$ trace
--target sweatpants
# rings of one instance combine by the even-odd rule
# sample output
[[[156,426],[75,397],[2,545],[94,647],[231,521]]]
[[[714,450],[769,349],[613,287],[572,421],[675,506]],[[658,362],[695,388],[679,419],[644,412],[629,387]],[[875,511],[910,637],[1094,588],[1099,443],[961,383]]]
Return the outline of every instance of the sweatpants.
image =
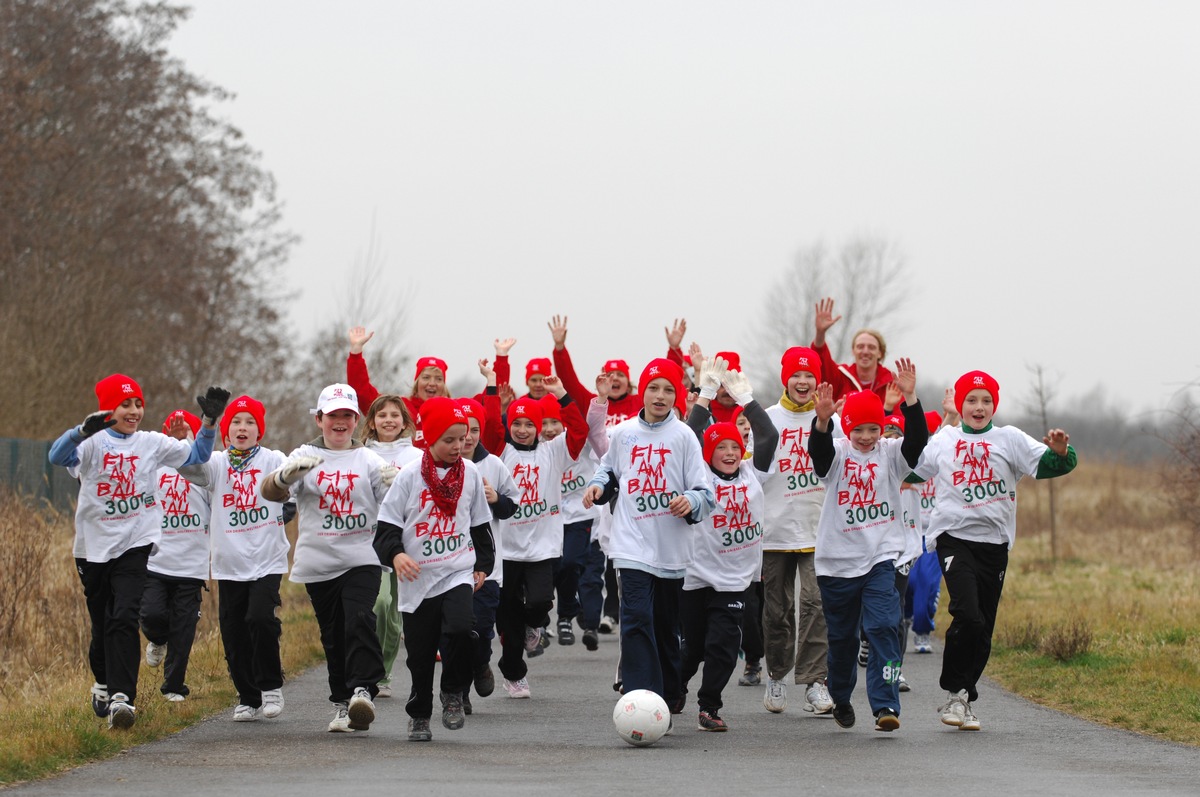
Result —
[[[747,664],[759,664],[764,654],[764,647],[762,617],[762,605],[763,588],[761,580],[752,583],[750,588],[745,592],[745,608],[743,615],[741,634],[741,646]]]
[[[603,580],[604,556],[597,543],[590,540],[593,521],[589,520],[564,525],[563,557],[555,561],[554,584],[557,595],[557,613],[559,620],[573,620],[578,617],[580,627],[584,629],[596,629],[599,624],[603,601]]]
[[[709,587],[682,591],[680,600],[683,640],[682,671],[681,679],[682,691],[685,695],[687,685],[703,663],[703,674],[697,698],[700,711],[718,711],[722,706],[721,694],[735,670],[742,641],[742,623],[748,595],[754,588],[739,592],[722,592]]]
[[[398,580],[395,572],[389,570],[382,574],[379,593],[373,610],[376,616],[376,632],[381,645],[385,674],[379,685],[390,685],[392,678],[392,670],[401,645],[403,630],[402,616],[398,609]]]
[[[382,568],[376,565],[366,565],[353,568],[330,580],[305,584],[319,624],[321,640],[326,656],[331,703],[347,703],[355,690],[360,687],[367,688],[373,698],[377,693],[377,685],[384,675],[382,652],[375,628],[376,622],[373,607],[379,591]]]
[[[886,561],[875,565],[864,575],[853,577],[818,576],[829,641],[827,686],[835,704],[850,704],[858,673],[857,658],[860,626],[870,646],[866,671],[867,694],[873,716],[886,707],[900,714],[898,686],[900,671],[899,635],[900,605],[896,590],[894,562]]]
[[[262,707],[261,692],[282,688],[283,680],[280,647],[282,626],[276,611],[281,606],[280,589],[282,574],[269,574],[252,581],[218,580],[220,631],[229,673],[239,696],[239,704],[254,707]]]
[[[937,553],[950,598],[949,611],[952,619],[946,633],[940,686],[949,692],[967,690],[970,702],[978,699],[977,685],[990,656],[992,637],[1008,559],[1007,543],[983,543],[962,540],[943,533],[937,540]]]
[[[186,696],[191,692],[185,682],[188,664],[198,621],[205,582],[198,579],[170,577],[148,571],[140,609],[140,625],[147,640],[157,645],[167,645],[163,669],[163,682],[160,688],[162,694],[174,693]]]
[[[543,628],[549,624],[549,613],[553,605],[553,558],[534,562],[505,560],[503,578],[498,609],[497,622],[501,637],[501,655],[498,666],[504,678],[511,682],[526,677],[528,669],[524,656],[524,647],[526,627]]]
[[[828,641],[825,616],[822,611],[822,594],[817,584],[813,553],[763,551],[763,630],[765,654],[768,676],[775,680],[782,680],[794,669],[794,683],[806,685],[825,678],[827,670]],[[800,580],[799,615],[797,620],[795,584],[798,575]]]
[[[462,584],[438,595],[427,597],[414,612],[402,614],[405,632],[406,663],[411,676],[412,684],[406,711],[411,718],[428,718],[432,716],[434,674],[439,647],[442,655],[442,669],[440,685],[441,692],[462,694],[470,685],[472,673],[471,667],[472,653],[470,635],[475,623],[471,585]]]
[[[96,682],[107,686],[109,696],[124,692],[131,704],[136,700],[139,662],[141,658],[141,639],[139,631],[139,618],[147,571],[146,567],[151,546],[147,545],[131,549],[108,562],[92,563],[77,559],[77,569],[84,589],[85,599],[92,626],[89,648],[89,662]]]
[[[493,652],[492,641],[496,635],[496,625],[501,589],[496,581],[485,581],[479,590],[475,591],[472,600],[474,620],[474,635],[472,641],[473,652],[472,657],[472,683],[475,676],[483,672],[490,664]]]
[[[617,571],[620,584],[620,671],[625,693],[640,689],[648,689],[660,695],[672,709],[677,707],[683,693],[679,608],[683,579],[666,579],[641,570],[623,569]]]

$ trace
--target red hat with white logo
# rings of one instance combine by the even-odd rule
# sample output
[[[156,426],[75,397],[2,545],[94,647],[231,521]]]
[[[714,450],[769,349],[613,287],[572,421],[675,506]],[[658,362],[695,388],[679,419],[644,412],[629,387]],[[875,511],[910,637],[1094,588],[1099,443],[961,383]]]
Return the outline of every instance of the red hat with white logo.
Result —
[[[638,389],[644,394],[651,382],[656,379],[666,379],[675,388],[675,406],[682,415],[686,415],[686,394],[683,389],[683,372],[681,367],[673,361],[665,358],[656,358],[648,363],[642,371],[638,381]]]
[[[847,395],[844,402],[840,419],[843,432],[848,436],[858,426],[872,424],[879,426],[882,432],[885,422],[885,417],[882,400],[873,391],[859,391]]]
[[[820,358],[816,351],[808,347],[798,347],[790,347],[783,355],[781,359],[781,382],[786,386],[789,379],[797,372],[805,371],[812,373],[818,383],[820,383],[822,374]]]
[[[507,413],[507,425],[510,430],[517,419],[524,418],[532,422],[537,430],[541,429],[544,412],[541,400],[528,397],[524,397],[510,403]]]
[[[310,410],[311,414],[326,414],[337,410],[346,409],[353,411],[356,415],[360,414],[356,390],[347,384],[335,383],[324,388],[320,395],[315,409]]]
[[[964,400],[968,393],[976,389],[984,389],[990,394],[993,400],[993,413],[998,408],[999,398],[999,389],[998,382],[988,374],[982,371],[976,370],[967,373],[960,377],[955,383],[954,389],[955,393],[954,398],[956,410],[961,414]]]
[[[745,446],[742,436],[735,423],[729,422],[711,424],[704,432],[703,454],[705,462],[710,464],[717,447],[724,440],[732,440],[738,445],[740,452],[739,457],[745,457]]]
[[[426,368],[432,367],[440,370],[444,378],[447,371],[447,365],[445,361],[437,357],[427,356],[417,360],[414,376],[414,382]]]
[[[610,374],[615,372],[619,372],[625,375],[627,379],[630,378],[630,370],[627,362],[621,359],[611,359],[606,361],[603,367],[602,372],[606,374]]]
[[[223,413],[220,424],[221,438],[223,443],[227,441],[229,426],[234,416],[241,412],[249,413],[254,419],[258,427],[260,441],[265,435],[265,407],[261,402],[244,394],[232,400]],[[354,409],[357,413],[357,402]]]
[[[454,399],[454,402],[467,418],[473,418],[477,420],[482,427],[485,421],[485,410],[482,404],[473,398],[466,397]]]
[[[420,412],[422,433],[427,444],[431,446],[443,437],[450,428],[456,424],[467,425],[467,415],[462,411],[461,403],[445,397],[434,397],[427,400],[422,404]]]
[[[99,381],[95,386],[95,391],[99,405],[99,410],[112,412],[127,399],[131,398],[144,399],[141,389],[137,382],[130,377],[122,374],[112,374]]]
[[[534,374],[540,374],[544,376],[548,376],[552,374],[552,363],[550,359],[546,358],[534,358],[529,361],[526,366],[526,383]]]

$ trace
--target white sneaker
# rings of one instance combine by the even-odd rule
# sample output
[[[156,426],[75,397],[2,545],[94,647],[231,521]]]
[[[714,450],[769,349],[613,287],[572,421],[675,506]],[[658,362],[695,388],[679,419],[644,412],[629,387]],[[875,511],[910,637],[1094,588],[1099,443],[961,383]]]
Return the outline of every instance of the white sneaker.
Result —
[[[240,704],[235,707],[233,718],[233,722],[249,722],[258,721],[260,714],[260,708],[248,706],[249,705]]]
[[[615,628],[618,624],[617,620],[613,617],[608,615],[604,615],[599,625],[598,629],[600,633],[607,634],[613,633]]]
[[[934,652],[931,642],[931,636],[928,634],[914,634],[914,651],[919,654],[926,654]]]
[[[786,707],[786,686],[784,681],[780,680],[776,680],[768,677],[767,689],[763,701],[763,705],[769,712],[776,713],[780,713],[784,711]]]
[[[343,703],[333,703],[334,717],[328,726],[328,731],[335,732],[352,733],[353,729],[350,726],[350,722],[347,704]]]
[[[392,687],[388,684],[380,684],[377,688],[376,699],[382,698],[389,699],[393,697]]]
[[[107,718],[109,713],[109,697],[106,685],[94,682],[91,691],[91,701],[93,710],[96,716],[100,718]]]
[[[368,730],[375,717],[375,708],[368,690],[364,687],[357,687],[348,704],[349,727],[354,730]]]
[[[972,706],[968,703],[966,709],[962,723],[959,726],[960,730],[969,731],[977,731],[981,729],[981,725],[978,718],[974,715]]]
[[[969,710],[968,694],[965,690],[961,690],[956,693],[948,692],[948,702],[940,708],[942,723],[950,726],[961,727]]]
[[[907,692],[911,691],[911,688],[905,677],[901,674],[898,680],[898,692]]]
[[[146,664],[152,668],[158,668],[162,663],[165,657],[167,648],[166,644],[160,645],[148,641],[145,654]]]
[[[186,696],[181,694],[172,692],[167,692],[169,693],[164,693],[164,698],[169,702],[183,702],[186,700]]]
[[[133,726],[136,720],[135,708],[128,701],[127,694],[118,692],[113,694],[109,703],[107,719],[109,728],[123,730],[127,729]]]
[[[262,706],[261,708],[262,716],[266,718],[276,718],[282,713],[285,703],[281,689],[275,689],[273,690],[267,690],[262,692]]]
[[[815,681],[806,689],[804,710],[820,715],[831,713],[834,704],[826,685],[823,681]]]
[[[539,628],[526,627],[524,646],[526,653],[532,652],[538,649],[540,645],[542,635],[545,629]]]
[[[503,685],[510,698],[519,699],[527,699],[531,697],[531,692],[529,683],[527,678],[522,678],[514,682],[502,678]]]

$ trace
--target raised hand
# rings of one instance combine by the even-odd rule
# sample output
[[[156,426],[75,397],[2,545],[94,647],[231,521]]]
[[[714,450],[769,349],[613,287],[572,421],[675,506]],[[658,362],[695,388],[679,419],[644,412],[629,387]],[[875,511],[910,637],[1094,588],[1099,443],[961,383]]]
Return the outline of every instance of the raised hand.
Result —
[[[815,323],[816,341],[818,345],[823,344],[825,333],[843,317],[841,315],[833,316],[834,300],[831,298],[823,298],[815,306]]]
[[[116,424],[116,421],[112,419],[110,411],[98,411],[92,413],[85,417],[84,421],[77,427],[77,431],[86,439],[103,430]]]
[[[476,362],[480,373],[487,381],[487,385],[491,386],[495,384],[495,370],[489,363],[488,358],[482,358]]]
[[[688,354],[691,359],[694,374],[698,377],[704,361],[702,350],[698,343],[694,342],[689,346]]]
[[[679,318],[674,320],[673,326],[669,328],[664,327],[669,349],[680,349],[687,328],[686,319]]]
[[[554,315],[548,325],[552,335],[555,350],[561,350],[565,348],[565,342],[567,334],[567,324],[568,320],[567,316]]]
[[[509,352],[516,342],[516,339],[511,337],[504,339],[494,339],[494,345],[495,355],[498,357],[503,356],[507,356]]]
[[[885,411],[890,412],[903,401],[903,393],[897,382],[893,381],[886,384],[884,403]]]
[[[915,403],[916,397],[915,391],[916,387],[916,368],[909,358],[901,358],[895,361],[896,371],[895,382],[904,395],[905,402],[911,405]]]
[[[362,326],[355,326],[350,329],[348,333],[351,354],[361,354],[365,345],[373,336],[374,331],[368,331]]]
[[[947,418],[956,417],[958,414],[955,402],[955,392],[953,387],[947,387],[944,392],[944,396],[942,404],[943,413]]]
[[[833,397],[833,389],[831,384],[823,382],[817,385],[815,405],[814,409],[818,420],[823,424],[827,423],[832,417],[836,410],[836,406]]]
[[[716,357],[711,360],[705,361],[704,365],[700,372],[698,383],[701,397],[710,400],[715,399],[717,391],[726,375],[728,368],[727,362],[721,357]]]
[[[544,377],[543,384],[547,390],[557,398],[561,399],[566,393],[565,389],[562,385],[560,378],[553,375],[548,375]]]
[[[501,401],[502,413],[506,413],[508,407],[516,398],[515,393],[510,383],[506,383],[498,386],[498,394]]]
[[[202,411],[202,422],[209,427],[214,426],[222,414],[230,398],[230,392],[220,387],[210,385],[203,396],[197,396],[196,400]]]
[[[1069,442],[1069,435],[1064,431],[1060,429],[1051,429],[1043,439],[1044,443],[1057,454],[1061,456],[1066,456]]]
[[[732,396],[739,406],[746,407],[753,399],[752,387],[749,380],[742,372],[728,369],[722,378],[722,382],[730,396]]]
[[[612,388],[612,383],[609,374],[605,373],[601,373],[596,377],[595,386],[597,398],[600,403],[606,403],[611,392]]]
[[[186,440],[191,430],[185,418],[180,414],[173,414],[169,427],[167,431],[168,436],[181,440]]]

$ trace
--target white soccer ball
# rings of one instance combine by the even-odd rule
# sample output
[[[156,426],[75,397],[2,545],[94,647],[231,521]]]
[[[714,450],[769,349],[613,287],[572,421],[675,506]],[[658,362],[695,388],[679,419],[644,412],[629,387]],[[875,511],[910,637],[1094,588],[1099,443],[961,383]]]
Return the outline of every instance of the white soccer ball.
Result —
[[[667,731],[670,723],[670,712],[665,700],[655,692],[645,689],[638,689],[623,695],[618,701],[613,712],[613,720],[617,732],[624,741],[635,746],[649,746],[659,740]]]

